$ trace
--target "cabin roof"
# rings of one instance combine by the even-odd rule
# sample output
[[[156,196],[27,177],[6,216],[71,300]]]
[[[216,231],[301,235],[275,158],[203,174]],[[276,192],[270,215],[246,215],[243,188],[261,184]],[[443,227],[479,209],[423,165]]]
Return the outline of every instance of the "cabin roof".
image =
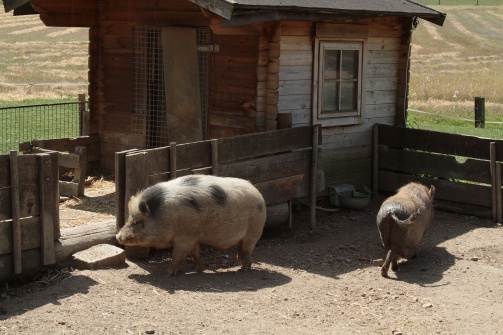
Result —
[[[440,12],[410,0],[279,0],[188,0],[228,20],[226,26],[237,26],[275,20],[300,20],[351,19],[365,17],[388,16],[399,16],[418,17],[429,21],[441,26],[444,22],[446,14]]]
[[[279,20],[323,20],[352,19],[366,17],[393,16],[418,17],[442,26],[445,19],[445,14],[410,0],[278,0],[187,0],[225,19],[224,26],[237,26]],[[5,11],[18,10],[19,14],[23,15],[23,7],[29,6],[30,0],[3,0]]]

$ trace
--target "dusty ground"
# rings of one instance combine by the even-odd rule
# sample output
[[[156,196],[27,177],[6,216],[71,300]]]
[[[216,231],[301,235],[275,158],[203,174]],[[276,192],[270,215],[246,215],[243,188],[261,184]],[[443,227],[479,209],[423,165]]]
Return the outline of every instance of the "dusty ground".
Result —
[[[204,273],[184,273],[170,278],[165,272],[170,254],[166,252],[156,252],[148,261],[128,262],[124,267],[89,271],[72,271],[68,268],[42,273],[32,284],[16,287],[3,285],[0,291],[0,334],[244,334],[503,334],[503,229],[488,220],[439,212],[415,260],[401,262],[399,273],[390,272],[390,279],[381,278],[379,268],[371,266],[371,259],[384,257],[375,223],[377,205],[373,204],[363,211],[343,210],[337,213],[317,212],[318,230],[309,232],[309,212],[306,208],[294,213],[294,230],[281,229],[266,232],[255,251],[255,264],[250,272],[238,272],[234,249],[224,252],[207,249],[203,254]],[[186,261],[181,270],[190,269],[190,263]]]

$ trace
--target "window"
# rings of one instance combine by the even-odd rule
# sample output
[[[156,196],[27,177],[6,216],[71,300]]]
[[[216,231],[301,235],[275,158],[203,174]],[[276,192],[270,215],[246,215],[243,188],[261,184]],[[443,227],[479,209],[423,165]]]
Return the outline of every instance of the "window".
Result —
[[[361,123],[362,76],[363,41],[343,41],[323,40],[317,39],[315,47],[317,54],[315,61],[315,82],[313,86],[316,89],[313,95],[314,99],[314,112],[316,121],[325,126],[331,126]]]

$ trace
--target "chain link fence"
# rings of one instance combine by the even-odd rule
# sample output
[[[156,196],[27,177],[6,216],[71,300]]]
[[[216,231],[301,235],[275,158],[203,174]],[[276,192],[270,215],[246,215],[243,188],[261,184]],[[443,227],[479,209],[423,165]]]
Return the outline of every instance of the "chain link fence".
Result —
[[[36,139],[45,139],[71,137],[76,137],[82,135],[82,121],[83,113],[87,108],[87,103],[84,96],[79,94],[79,101],[49,104],[31,105],[0,108],[0,154],[7,153],[12,150],[18,150],[19,143],[29,141]]]

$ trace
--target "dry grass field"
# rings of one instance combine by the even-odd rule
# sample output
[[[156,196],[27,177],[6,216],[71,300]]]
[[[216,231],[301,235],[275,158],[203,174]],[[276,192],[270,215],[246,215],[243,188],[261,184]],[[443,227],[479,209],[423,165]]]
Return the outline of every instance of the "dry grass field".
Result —
[[[438,10],[448,14],[443,27],[439,27],[426,21],[421,20],[419,25],[413,35],[413,40],[409,99],[409,108],[461,118],[473,119],[474,97],[486,97],[486,120],[503,121],[503,96],[499,90],[503,85],[503,11],[503,6],[432,6]]]
[[[38,15],[14,16],[10,13],[4,13],[3,6],[0,12],[0,101],[17,101],[29,99],[61,99],[69,96],[76,97],[78,93],[86,93],[88,60],[88,28],[62,28],[46,27],[40,20]]]

